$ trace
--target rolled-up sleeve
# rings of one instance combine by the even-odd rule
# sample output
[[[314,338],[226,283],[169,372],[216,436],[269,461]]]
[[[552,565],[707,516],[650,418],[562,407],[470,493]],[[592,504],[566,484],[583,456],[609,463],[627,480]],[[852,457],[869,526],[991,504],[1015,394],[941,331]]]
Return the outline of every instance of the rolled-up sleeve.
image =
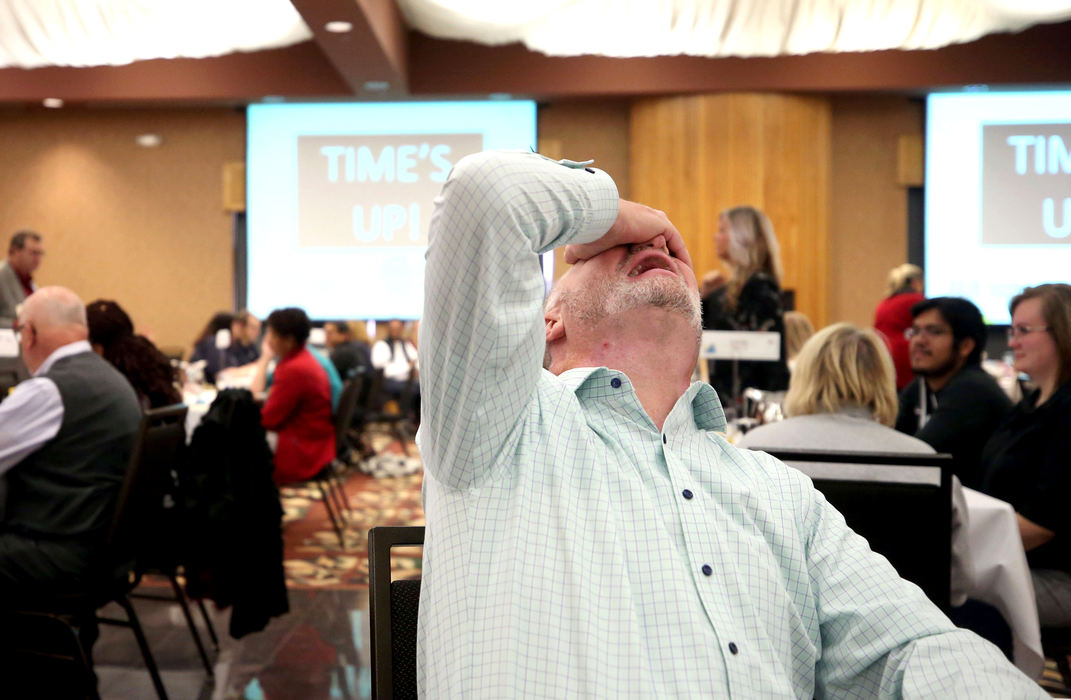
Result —
[[[542,306],[545,289],[538,254],[562,245],[595,241],[608,230],[616,218],[619,199],[611,177],[596,169],[568,167],[531,153],[486,152],[462,159],[455,167],[436,202],[427,255],[424,316],[421,338],[423,416],[420,438],[422,453],[435,456],[425,466],[439,482],[454,489],[478,486],[495,459],[509,443],[525,405],[531,399],[542,368],[545,343]]]
[[[0,474],[4,473],[41,447],[58,433],[62,423],[64,413],[62,400],[56,384],[45,376],[23,381],[0,405]]]

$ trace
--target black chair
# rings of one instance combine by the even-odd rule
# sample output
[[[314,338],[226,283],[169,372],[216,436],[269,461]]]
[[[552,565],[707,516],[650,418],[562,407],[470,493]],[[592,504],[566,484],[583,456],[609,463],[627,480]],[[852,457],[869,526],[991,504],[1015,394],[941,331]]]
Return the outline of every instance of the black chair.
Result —
[[[188,599],[178,579],[182,559],[177,540],[182,534],[183,522],[177,519],[178,486],[175,479],[186,449],[185,405],[151,411],[146,415],[152,422],[143,440],[139,457],[142,465],[139,471],[142,480],[135,507],[126,509],[125,517],[132,519],[131,528],[138,540],[131,544],[135,552],[136,575],[139,579],[146,574],[160,575],[169,579],[171,593],[130,592],[129,598],[178,603],[208,677],[214,676],[213,667],[191,613]],[[202,600],[197,599],[196,603],[215,650],[219,648],[218,637]],[[162,533],[170,534],[174,539],[161,545]],[[170,521],[166,519],[169,514],[177,517]]]
[[[371,382],[364,410],[365,424],[379,424],[387,426],[387,433],[401,444],[408,454],[408,443],[413,437],[407,427],[409,420],[408,411],[413,402],[414,395],[417,390],[417,383],[411,374],[397,400],[397,410],[387,410],[386,405],[389,399],[384,392],[384,375],[382,369],[374,369],[371,374]]]
[[[420,579],[391,581],[390,555],[392,546],[422,546],[424,542],[424,526],[381,526],[370,529],[368,537],[370,596],[371,667],[372,695],[374,700],[417,697],[416,662],[417,621],[420,586]]]
[[[167,694],[140,622],[129,596],[140,580],[139,554],[152,546],[153,532],[145,524],[159,505],[152,496],[158,493],[161,479],[170,478],[170,473],[162,474],[155,471],[156,464],[165,464],[165,457],[185,445],[185,404],[149,411],[143,416],[118,496],[112,521],[102,556],[92,578],[95,582],[91,589],[34,602],[33,606],[12,612],[10,625],[23,630],[18,637],[19,643],[11,651],[14,656],[32,660],[48,658],[73,662],[78,670],[74,675],[83,681],[78,696],[97,697],[89,647],[95,637],[85,639],[86,626],[96,622],[126,627],[132,630],[158,697],[166,700]],[[95,610],[112,601],[125,611],[126,619],[109,618],[96,615]],[[80,643],[72,647],[70,633],[48,634],[47,627],[60,631],[65,625]]]
[[[1059,628],[1041,627],[1041,636],[1043,651],[1046,658],[1054,660],[1060,675],[1063,686],[1059,691],[1063,694],[1071,694],[1071,664],[1067,658],[1071,653],[1071,628]]]
[[[869,542],[871,549],[885,556],[902,577],[917,584],[935,604],[947,613],[950,609],[951,535],[951,456],[947,455],[789,450],[771,450],[770,454],[811,477],[815,486],[843,516],[850,527]]]
[[[350,426],[354,417],[364,381],[363,376],[345,381],[334,420],[336,443],[336,459],[321,469],[309,482],[314,483],[319,490],[327,515],[338,538],[342,549],[346,548],[344,533],[349,505],[344,486],[344,476],[348,462],[348,454],[353,444]]]

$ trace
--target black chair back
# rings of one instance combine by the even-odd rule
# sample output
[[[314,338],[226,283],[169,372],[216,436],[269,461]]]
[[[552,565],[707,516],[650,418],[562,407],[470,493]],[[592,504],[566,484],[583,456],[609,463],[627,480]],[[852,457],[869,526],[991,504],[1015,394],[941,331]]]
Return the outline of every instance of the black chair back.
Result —
[[[173,491],[174,472],[186,446],[186,405],[177,405],[149,410],[143,416],[136,440],[119,494],[109,536],[109,548],[116,563],[133,561],[144,553],[152,553],[159,541],[160,531],[159,525],[165,508],[164,500]]]
[[[347,450],[352,446],[348,436],[358,408],[358,403],[361,397],[366,378],[360,374],[344,382],[335,419],[336,450],[338,457],[344,457]]]
[[[422,546],[424,541],[424,526],[407,526],[373,527],[368,535],[369,563],[372,696],[375,700],[390,698],[417,698],[416,667],[416,649],[418,608],[420,585],[419,579],[391,581],[390,555],[392,546]]]
[[[869,541],[872,550],[885,556],[902,577],[918,585],[934,603],[947,612],[949,608],[951,557],[951,455],[866,453],[773,450],[770,454],[811,477],[815,486],[844,517],[849,527]]]

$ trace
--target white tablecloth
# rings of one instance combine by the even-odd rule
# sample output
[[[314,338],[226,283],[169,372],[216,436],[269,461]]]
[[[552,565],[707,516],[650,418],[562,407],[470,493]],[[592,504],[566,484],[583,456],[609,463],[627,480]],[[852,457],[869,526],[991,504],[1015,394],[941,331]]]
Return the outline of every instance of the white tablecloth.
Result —
[[[188,408],[186,419],[187,444],[191,440],[194,431],[208,411],[211,404],[218,393],[213,389],[190,389],[183,392],[183,400]]]
[[[1010,504],[965,487],[964,492],[968,513],[968,534],[973,575],[970,597],[990,604],[998,609],[1010,626],[1013,638],[1013,653],[1015,665],[1034,680],[1041,675],[1044,665],[1039,622],[1033,586],[1014,511]]]

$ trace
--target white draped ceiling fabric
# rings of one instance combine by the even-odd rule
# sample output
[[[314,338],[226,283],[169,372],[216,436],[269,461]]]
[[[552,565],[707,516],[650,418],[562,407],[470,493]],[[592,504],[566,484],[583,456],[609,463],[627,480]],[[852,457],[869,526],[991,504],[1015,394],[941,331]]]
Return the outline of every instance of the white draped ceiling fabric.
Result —
[[[0,67],[35,68],[45,66],[74,66],[122,65],[141,60],[164,58],[199,58],[286,46],[310,39],[313,35],[288,0],[0,0]]]
[[[527,0],[397,0],[409,27],[439,38],[469,40],[491,45],[521,42],[529,49],[553,56],[596,55],[628,57],[684,54],[709,57],[739,57],[894,49],[929,49],[972,40],[993,32],[1021,30],[1038,23],[1071,19],[1071,0]]]
[[[433,36],[474,41],[492,45],[520,42],[532,50],[555,56],[590,54],[621,57],[685,54],[699,56],[755,56],[891,49],[928,49],[972,40],[989,33],[1021,30],[1033,24],[1071,19],[1071,0],[397,0],[409,27]],[[311,39],[312,33],[288,0],[0,0],[0,67],[124,65],[139,60],[182,57],[197,58],[280,47]]]

